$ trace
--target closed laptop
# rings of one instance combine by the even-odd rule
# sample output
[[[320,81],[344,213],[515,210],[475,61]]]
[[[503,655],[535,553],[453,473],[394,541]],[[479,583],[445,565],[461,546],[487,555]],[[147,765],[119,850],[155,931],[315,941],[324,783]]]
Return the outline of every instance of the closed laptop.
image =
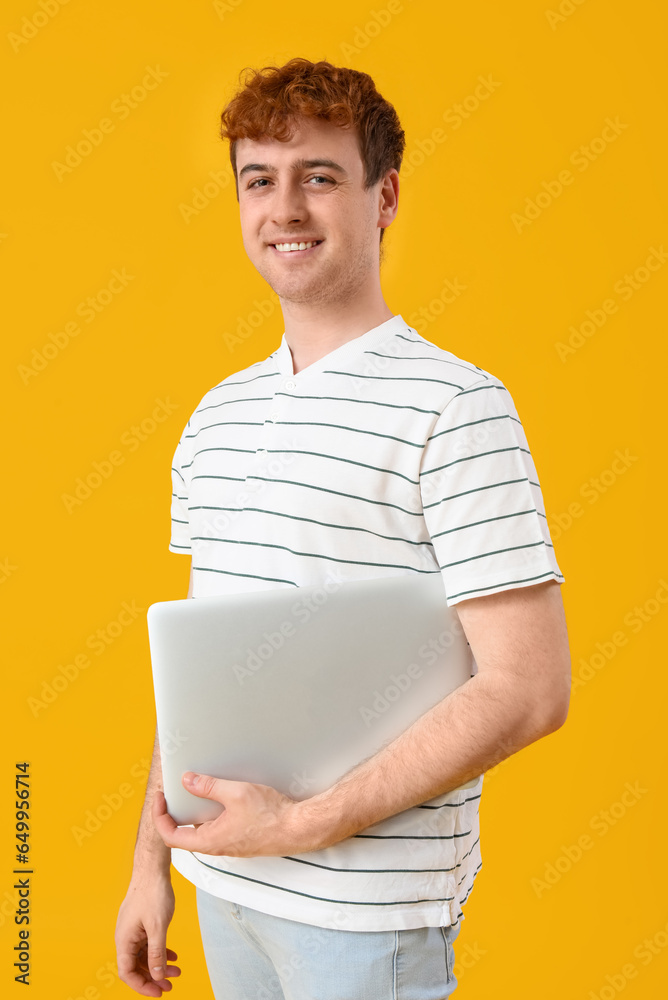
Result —
[[[295,799],[304,799],[326,789],[357,764],[374,754],[475,673],[475,663],[455,609],[447,606],[442,574],[435,572],[320,584],[306,587],[282,587],[194,599],[159,602],[150,606],[147,616],[164,786],[168,811],[179,825],[203,822],[220,814],[222,805],[189,794],[180,781],[188,769],[218,777],[270,785]]]

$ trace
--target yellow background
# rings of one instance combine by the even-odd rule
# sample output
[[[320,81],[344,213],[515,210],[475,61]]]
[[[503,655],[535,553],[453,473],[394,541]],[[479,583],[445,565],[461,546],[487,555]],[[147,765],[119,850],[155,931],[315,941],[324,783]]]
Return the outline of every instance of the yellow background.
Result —
[[[29,759],[33,792],[32,998],[97,1000],[131,995],[113,975],[115,919],[128,879],[155,718],[144,612],[152,602],[186,596],[188,559],[168,553],[171,457],[191,411],[209,386],[273,352],[283,332],[280,310],[243,252],[227,147],[217,136],[218,116],[245,66],[280,65],[296,54],[365,70],[398,111],[408,137],[398,216],[388,233],[382,274],[385,300],[413,326],[421,308],[432,317],[417,328],[426,338],[502,378],[514,397],[537,467],[561,570],[576,686],[567,725],[489,773],[481,806],[483,863],[456,946],[460,996],[468,998],[659,997],[668,977],[665,835],[667,562],[664,529],[664,345],[667,266],[650,254],[667,246],[665,16],[658,3],[593,0],[547,5],[541,0],[453,4],[437,0],[289,5],[257,0],[186,4],[7,0],[0,39],[3,94],[3,200],[0,247],[9,311],[4,352],[2,605],[5,688],[0,791],[0,982],[9,997],[25,995],[13,979],[14,762]],[[211,996],[196,928],[193,889],[177,875],[177,912],[169,937],[185,971],[173,995],[194,1000]],[[618,306],[565,357],[558,349],[610,298]],[[89,323],[80,304],[106,289],[116,269],[127,282]],[[56,167],[86,131],[101,140],[68,171]],[[229,338],[260,302],[270,314],[231,350]],[[97,467],[108,472],[78,505],[65,500]],[[160,81],[123,113],[123,95],[140,87],[150,67]],[[439,296],[447,279],[467,288],[444,308]],[[106,804],[100,828],[82,839],[86,817]],[[125,604],[140,610],[127,626],[114,626]],[[475,98],[480,78],[495,81],[492,93]],[[532,222],[516,224],[542,191]],[[80,324],[77,336],[61,336],[72,321]],[[559,191],[558,177],[566,169],[572,180]],[[580,858],[572,846],[589,836]],[[94,646],[99,629],[111,642]]]

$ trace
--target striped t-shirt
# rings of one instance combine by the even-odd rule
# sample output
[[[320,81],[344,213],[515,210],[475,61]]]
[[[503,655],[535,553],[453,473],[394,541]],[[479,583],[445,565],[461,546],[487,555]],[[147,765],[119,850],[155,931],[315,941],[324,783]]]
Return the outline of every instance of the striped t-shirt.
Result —
[[[185,427],[174,455],[171,551],[192,554],[194,598],[274,587],[298,587],[402,574],[442,572],[449,607],[463,600],[550,580],[563,581],[550,539],[540,485],[521,422],[509,392],[497,377],[426,340],[397,315],[295,373],[286,337],[269,357],[229,376],[205,394]],[[465,785],[390,817],[326,849],[283,857],[235,858],[172,850],[173,865],[188,879],[207,892],[260,911],[319,926],[362,931],[449,925],[458,920],[481,865],[478,811],[483,775]]]

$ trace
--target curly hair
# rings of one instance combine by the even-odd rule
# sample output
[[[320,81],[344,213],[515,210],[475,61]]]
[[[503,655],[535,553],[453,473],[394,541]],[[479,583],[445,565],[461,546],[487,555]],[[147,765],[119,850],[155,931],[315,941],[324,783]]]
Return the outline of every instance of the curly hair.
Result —
[[[236,142],[244,137],[253,140],[264,138],[289,141],[300,116],[318,118],[343,128],[357,127],[360,153],[364,168],[364,190],[374,186],[391,167],[399,171],[405,147],[405,135],[395,109],[378,92],[372,79],[368,74],[344,67],[336,67],[326,60],[315,62],[296,56],[281,67],[267,66],[258,71],[248,66],[240,72],[239,79],[243,86],[227,104],[221,114],[220,138],[230,141],[230,159],[235,178],[237,201],[239,196],[236,162]],[[380,241],[385,232],[381,228]]]

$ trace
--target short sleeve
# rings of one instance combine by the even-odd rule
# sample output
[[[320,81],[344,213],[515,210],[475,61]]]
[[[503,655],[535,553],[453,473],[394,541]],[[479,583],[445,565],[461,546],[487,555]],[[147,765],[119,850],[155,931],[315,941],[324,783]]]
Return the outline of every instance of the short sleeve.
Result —
[[[436,421],[423,450],[420,472],[420,487],[425,521],[444,581],[448,607],[462,600],[531,585],[553,579],[562,584],[565,580],[558,565],[549,532],[540,485],[525,433],[510,393],[499,379],[488,375],[455,395]]]
[[[183,435],[176,448],[173,459],[171,472],[172,486],[171,511],[171,536],[169,544],[169,551],[179,553],[191,553],[190,529],[188,505],[188,491],[187,478],[183,468],[184,450]]]

